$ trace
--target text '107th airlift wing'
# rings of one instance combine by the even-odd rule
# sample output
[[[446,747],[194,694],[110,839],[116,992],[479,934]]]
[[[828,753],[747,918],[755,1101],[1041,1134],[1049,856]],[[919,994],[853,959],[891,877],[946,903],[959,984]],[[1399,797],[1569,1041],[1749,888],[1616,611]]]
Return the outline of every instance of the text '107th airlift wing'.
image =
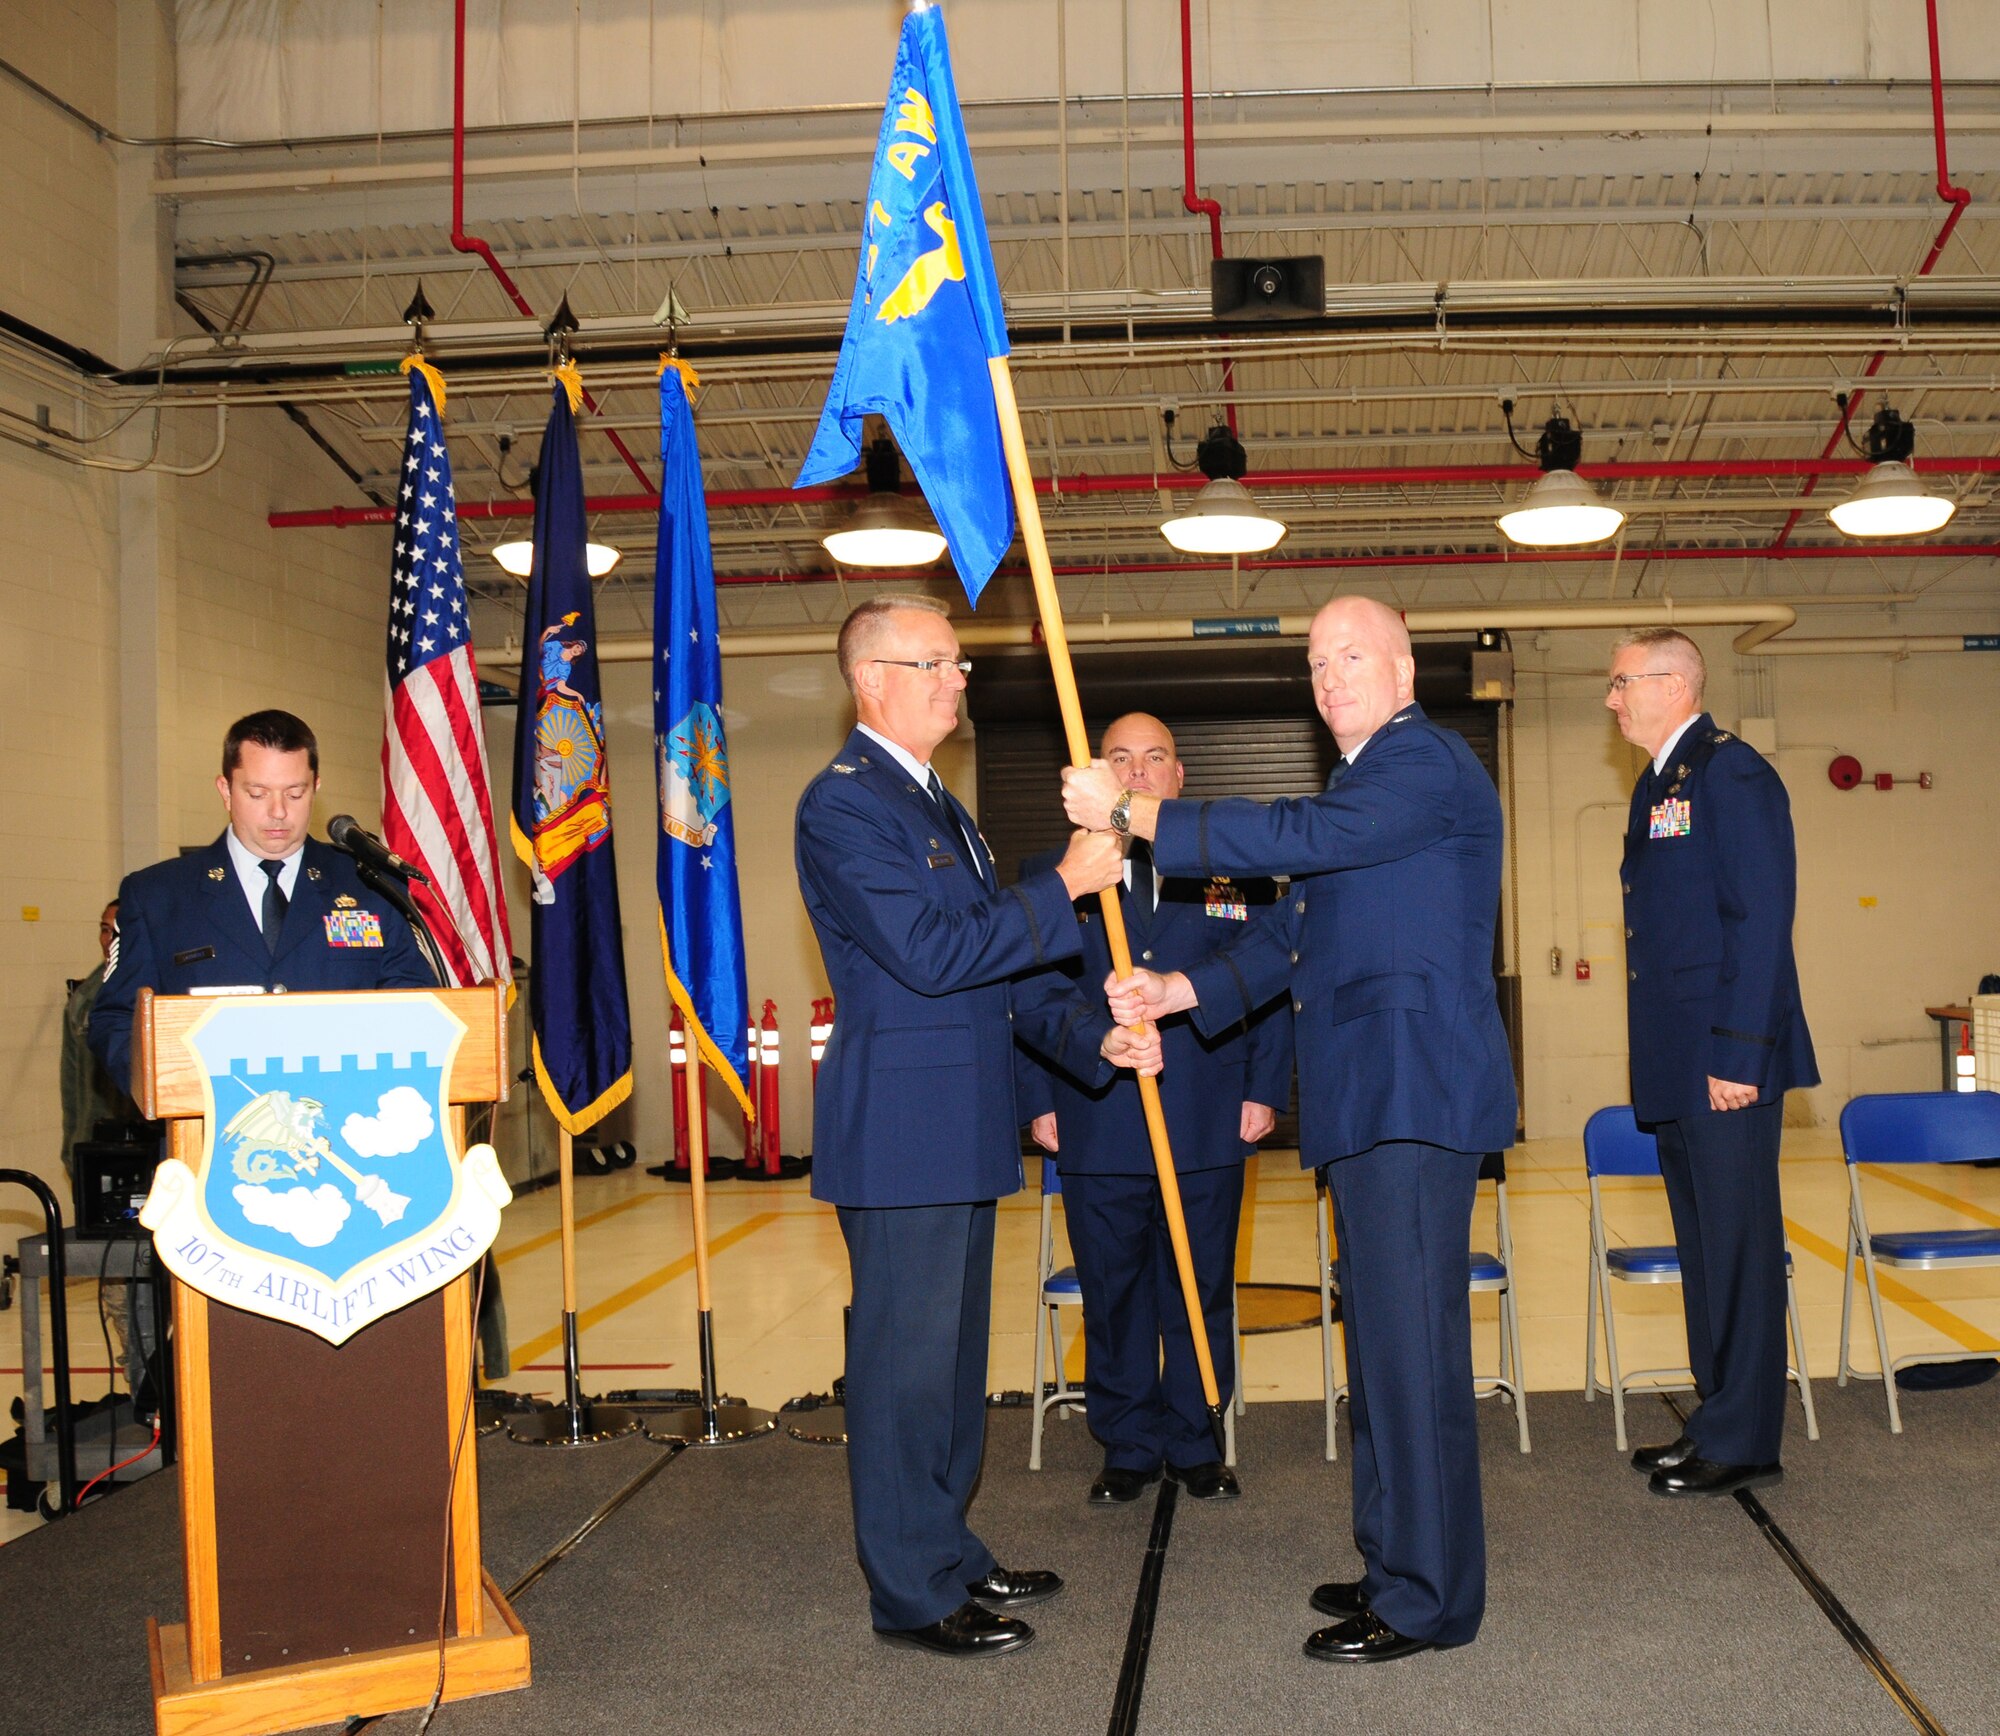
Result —
[[[459,1153],[445,1091],[465,1025],[428,993],[376,993],[362,999],[311,995],[217,1001],[185,1039],[202,1064],[207,1099],[203,1149],[194,1170],[172,1157],[161,1164],[141,1216],[167,1269],[210,1299],[310,1330],[336,1346],[369,1324],[472,1270],[494,1239],[511,1194],[490,1144]]]

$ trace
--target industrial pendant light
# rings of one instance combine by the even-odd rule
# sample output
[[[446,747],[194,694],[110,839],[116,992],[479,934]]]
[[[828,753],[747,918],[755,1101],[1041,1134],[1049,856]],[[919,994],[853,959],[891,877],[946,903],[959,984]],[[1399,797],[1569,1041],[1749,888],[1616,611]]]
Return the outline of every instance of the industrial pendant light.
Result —
[[[865,466],[870,492],[840,527],[823,535],[821,541],[830,556],[843,565],[883,568],[911,568],[935,562],[948,546],[945,538],[901,493],[901,467],[896,447],[886,435],[877,437],[866,449]]]
[[[496,545],[491,551],[494,559],[508,572],[518,578],[527,579],[532,573],[534,543],[528,539],[515,539]],[[622,557],[622,551],[611,546],[589,541],[586,545],[587,572],[592,579],[601,578],[610,572]]]
[[[1240,480],[1248,468],[1245,448],[1224,422],[1211,427],[1197,448],[1196,463],[1208,480],[1184,514],[1161,523],[1160,530],[1171,546],[1184,553],[1207,555],[1240,555],[1266,552],[1285,536],[1287,528],[1282,521],[1262,511]]]
[[[1520,505],[1499,516],[1495,524],[1512,543],[1531,548],[1574,547],[1603,542],[1615,534],[1626,519],[1623,511],[1604,502],[1591,485],[1575,473],[1581,457],[1581,436],[1564,417],[1550,417],[1537,443],[1536,458],[1543,472]]]
[[[1954,514],[1956,501],[1925,486],[1909,463],[1914,453],[1914,427],[1887,406],[1878,411],[1868,431],[1866,452],[1873,466],[1850,495],[1829,509],[1826,517],[1845,535],[1864,538],[1922,535],[1939,530]]]

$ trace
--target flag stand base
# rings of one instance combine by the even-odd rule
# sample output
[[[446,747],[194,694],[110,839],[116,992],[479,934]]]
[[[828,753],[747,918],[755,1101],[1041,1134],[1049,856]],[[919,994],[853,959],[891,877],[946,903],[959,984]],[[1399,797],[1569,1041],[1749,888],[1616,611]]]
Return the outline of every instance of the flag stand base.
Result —
[[[835,1380],[831,1392],[824,1394],[808,1394],[790,1401],[780,1409],[787,1420],[787,1433],[793,1439],[806,1444],[845,1447],[849,1444],[845,1405],[845,1374]],[[851,1323],[850,1305],[843,1308],[843,1343],[845,1347]]]
[[[575,1313],[566,1311],[563,1318],[566,1399],[553,1405],[510,1420],[506,1426],[508,1437],[517,1444],[548,1447],[581,1447],[597,1445],[639,1431],[641,1421],[634,1411],[581,1398]]]
[[[704,1309],[699,1316],[701,1402],[658,1414],[648,1420],[644,1428],[649,1439],[659,1443],[706,1447],[733,1445],[773,1434],[778,1420],[772,1412],[716,1397],[711,1313]]]

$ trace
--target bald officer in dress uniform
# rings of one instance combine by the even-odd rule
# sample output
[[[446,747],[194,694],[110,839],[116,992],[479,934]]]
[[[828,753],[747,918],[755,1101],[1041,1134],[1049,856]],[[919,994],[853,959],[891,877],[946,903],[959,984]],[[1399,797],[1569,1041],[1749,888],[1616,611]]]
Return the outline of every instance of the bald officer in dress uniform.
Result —
[[[1022,1100],[1036,1142],[1055,1156],[1062,1178],[1065,1215],[1082,1292],[1087,1420],[1106,1457],[1087,1498],[1096,1505],[1128,1503],[1165,1472],[1196,1499],[1230,1499],[1241,1493],[1235,1473],[1217,1459],[1136,1078],[1105,1059],[1105,1048],[1120,1041],[1100,988],[1111,967],[1108,941],[1093,909],[1082,909],[1082,957],[1023,982],[1016,994],[1014,1036],[1033,1056],[1022,1075]],[[1223,1404],[1231,1402],[1234,1268],[1245,1161],[1289,1099],[1292,1058],[1290,1001],[1280,993],[1252,1019],[1209,1037],[1180,1015],[1162,1028],[1164,1070],[1159,1082],[1209,1344]],[[1147,844],[1130,844],[1122,906],[1134,958],[1160,971],[1194,966],[1267,909],[1275,896],[1271,881],[1158,876]],[[1186,775],[1171,732],[1158,718],[1135,712],[1113,722],[1102,735],[1099,753],[1128,790],[1166,797],[1178,796]]]
[[[1778,1169],[1784,1091],[1819,1082],[1791,947],[1797,869],[1787,793],[1772,766],[1702,711],[1706,671],[1698,646],[1673,628],[1633,632],[1616,648],[1605,699],[1624,737],[1652,757],[1632,796],[1622,870],[1629,973],[1627,1000],[1633,1110],[1656,1136],[1680,1257],[1690,1363],[1701,1399],[1675,1442],[1636,1451],[1633,1461],[1662,1495],[1724,1494],[1778,1481],[1786,1395],[1785,1256]]]
[[[1005,1570],[965,1522],[983,1452],[995,1200],[1021,1187],[1008,978],[1078,951],[1073,899],[1115,881],[1122,862],[1117,839],[1079,836],[1055,867],[1000,891],[978,829],[929,766],[934,748],[956,727],[966,671],[946,611],[928,597],[884,595],[859,605],[841,628],[837,656],[860,720],[836,759],[807,786],[796,813],[796,872],[840,1012],[816,1078],[812,1194],[837,1206],[854,1284],[844,1384],[857,1551],[870,1588],[873,1627],[885,1638],[952,1656],[993,1656],[1027,1644],[1033,1629],[988,1607],[1033,1603],[1062,1588],[1054,1572]],[[1134,1036],[1129,1047],[1140,1064],[1157,1064],[1157,1044]]]
[[[1316,1588],[1312,1607],[1342,1619],[1307,1639],[1307,1655],[1331,1661],[1380,1662],[1472,1640],[1483,1616],[1485,1571],[1467,1279],[1471,1213],[1482,1156],[1512,1144],[1517,1097],[1491,969],[1502,860],[1502,815],[1495,786],[1460,736],[1431,724],[1414,701],[1414,658],[1400,617],[1369,598],[1335,598],[1315,616],[1307,649],[1317,707],[1344,756],[1324,794],[1272,803],[1168,801],[1123,792],[1107,767],[1064,772],[1070,820],[1151,838],[1163,873],[1291,875],[1291,895],[1208,964],[1162,976],[1141,969],[1110,995],[1114,1017],[1161,1019],[1192,1008],[1198,1029],[1222,1030],[1289,985],[1300,1083],[1302,1162],[1324,1169],[1336,1216],[1354,1442],[1353,1519],[1365,1575]]]
[[[229,820],[224,833],[204,850],[156,864],[126,877],[118,897],[118,932],[89,1024],[90,1042],[115,1081],[130,1083],[132,1022],[140,988],[176,995],[228,988],[250,991],[363,990],[437,986],[401,914],[363,884],[350,857],[307,836],[313,800],[319,786],[317,741],[307,724],[288,712],[268,709],[239,719],[226,735],[217,787]]]

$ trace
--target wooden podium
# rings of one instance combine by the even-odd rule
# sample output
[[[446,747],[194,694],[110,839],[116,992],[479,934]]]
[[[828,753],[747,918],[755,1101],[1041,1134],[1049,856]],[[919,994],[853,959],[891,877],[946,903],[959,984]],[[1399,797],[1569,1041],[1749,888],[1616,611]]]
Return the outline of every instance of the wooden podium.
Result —
[[[469,1408],[473,1375],[472,1277],[468,1274],[361,1329],[337,1348],[306,1330],[213,1300],[176,1277],[172,1291],[187,1622],[147,1625],[158,1736],[261,1736],[427,1705],[437,1684],[441,1601],[446,1701],[519,1688],[530,1682],[529,1639],[481,1562],[476,1456]],[[141,994],[134,1034],[134,1093],[144,1115],[170,1122],[169,1155],[198,1168],[210,1095],[202,1063],[185,1039],[216,1000]],[[464,1106],[506,1096],[505,989],[494,985],[433,993],[467,1027],[445,1087],[457,1150],[464,1151]]]

